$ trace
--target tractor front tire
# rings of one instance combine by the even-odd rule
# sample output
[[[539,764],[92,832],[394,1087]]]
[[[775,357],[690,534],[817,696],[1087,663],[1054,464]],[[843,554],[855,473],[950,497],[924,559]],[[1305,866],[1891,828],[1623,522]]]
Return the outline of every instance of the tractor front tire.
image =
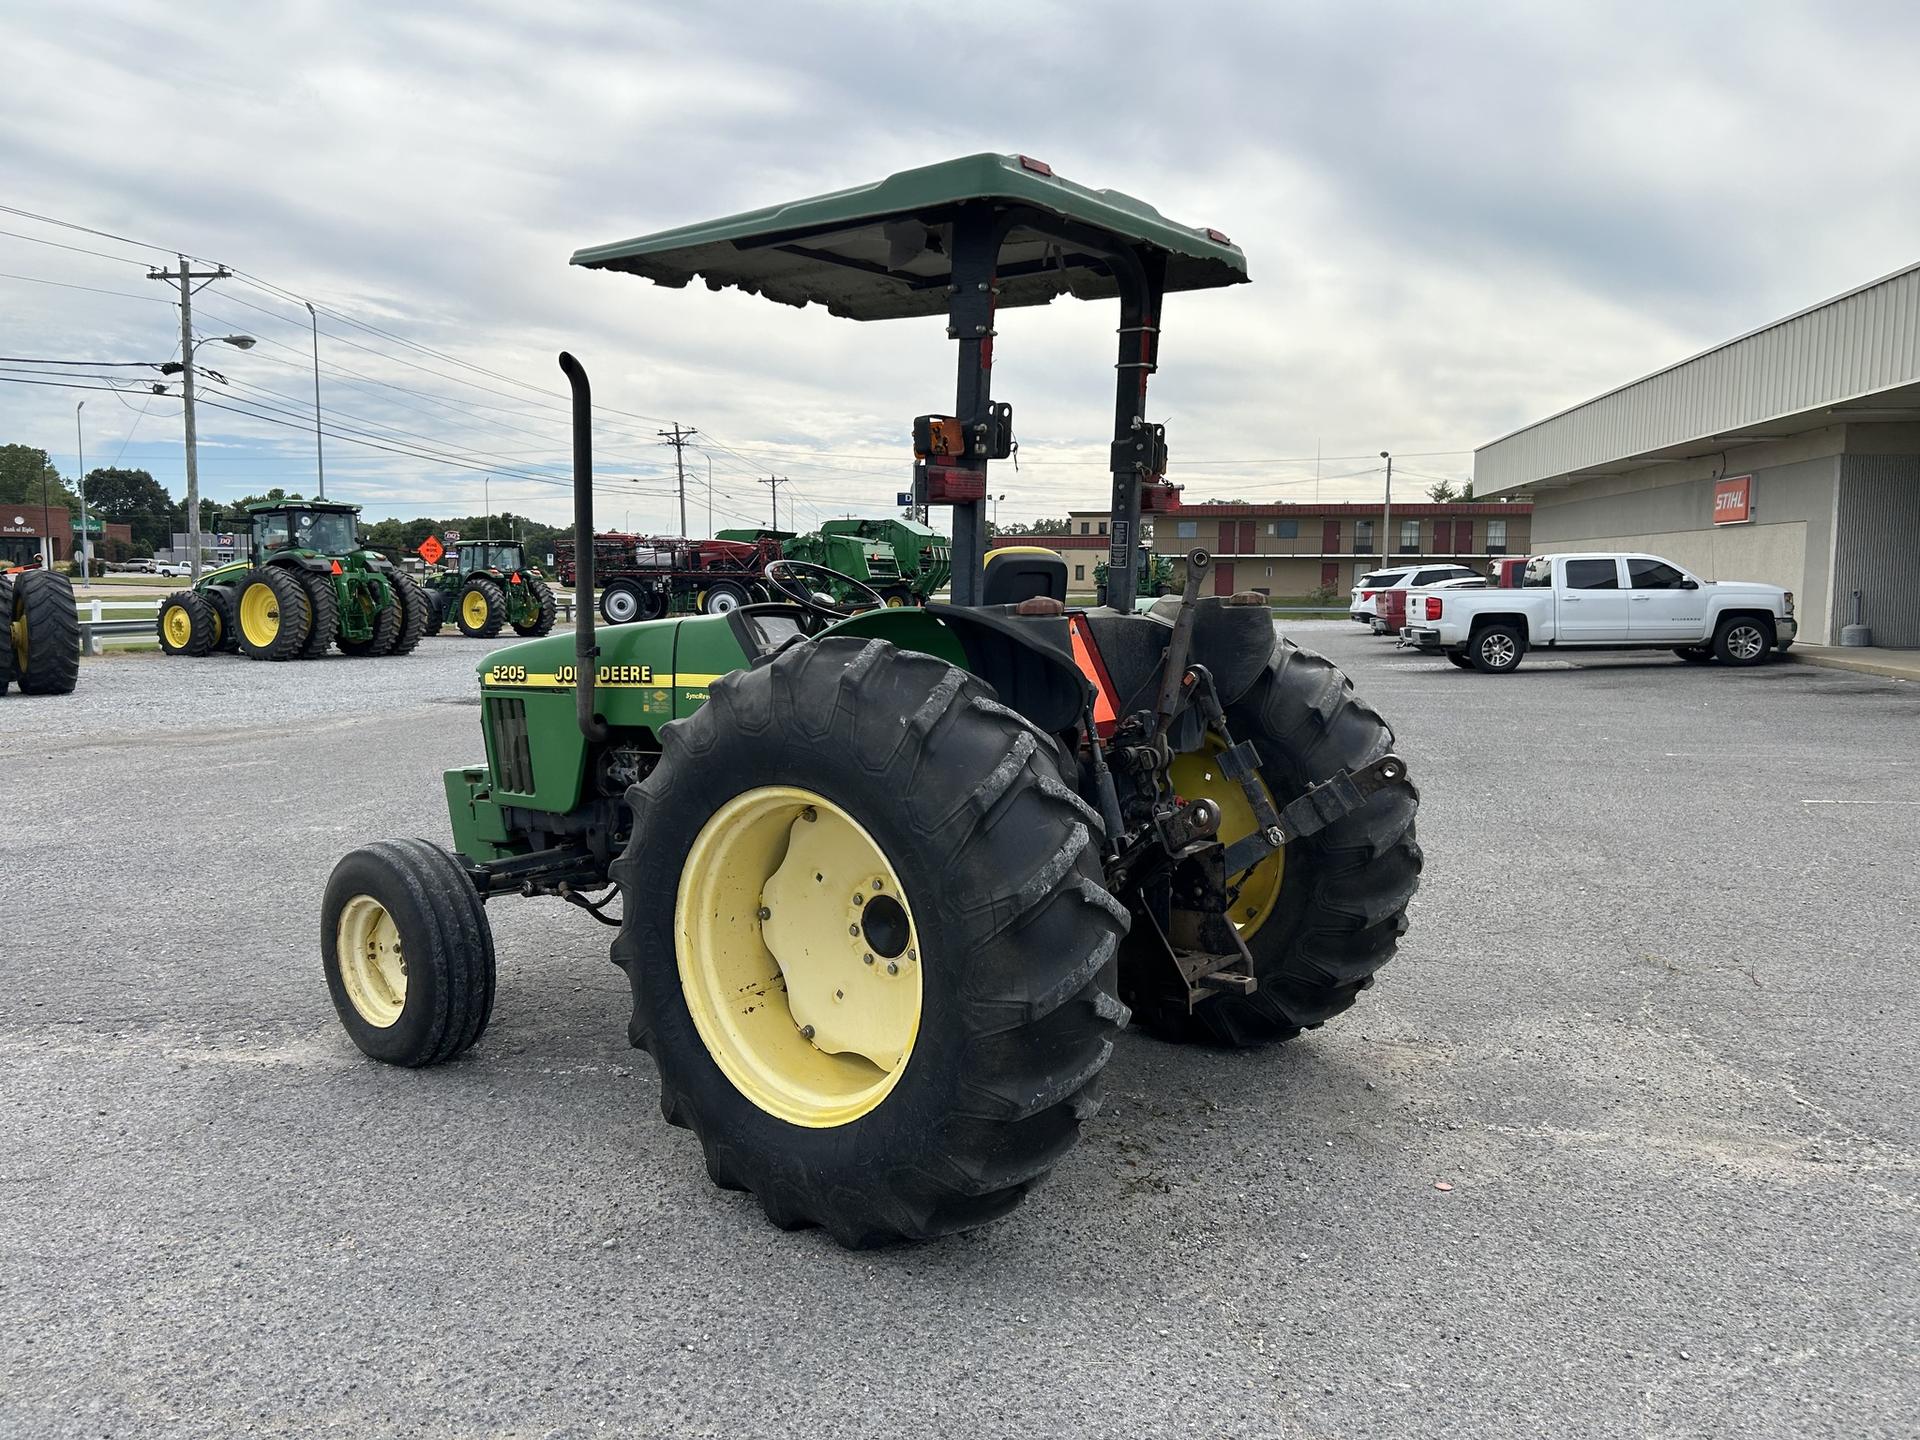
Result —
[[[1007,1214],[1071,1149],[1097,1108],[1098,1080],[1128,1013],[1117,997],[1116,951],[1128,917],[1101,885],[1098,818],[1062,781],[1057,743],[996,702],[990,688],[949,663],[877,640],[829,638],[793,647],[769,664],[718,679],[704,708],[663,730],[664,759],[628,796],[635,822],[630,842],[611,872],[623,891],[624,923],[613,952],[635,992],[630,1038],[656,1060],[664,1118],[696,1132],[715,1183],[751,1193],[781,1228],[821,1225],[847,1247],[938,1236]]]
[[[752,597],[744,585],[731,581],[717,581],[703,593],[700,606],[704,614],[725,614],[750,603]]]
[[[307,638],[301,650],[301,659],[315,659],[323,657],[336,640],[338,629],[338,595],[333,576],[304,570],[297,573],[308,602],[309,626]]]
[[[500,586],[486,576],[475,576],[463,586],[455,601],[455,621],[464,636],[489,639],[496,637],[506,621],[507,609],[506,597]]]
[[[367,639],[349,639],[343,634],[336,639],[337,648],[344,654],[357,658],[378,658],[389,654],[400,638],[404,620],[404,605],[395,589],[391,601],[373,613],[370,634]]]
[[[235,593],[230,586],[217,585],[200,592],[206,600],[215,622],[215,633],[212,650],[225,653],[236,653],[239,649],[238,611]]]
[[[194,657],[204,656],[214,648],[218,621],[206,596],[188,588],[170,594],[162,603],[156,617],[156,636],[164,654]]]
[[[1251,995],[1221,994],[1201,1001],[1189,1015],[1182,1002],[1136,1000],[1141,1019],[1163,1037],[1244,1047],[1288,1039],[1345,1011],[1395,952],[1423,864],[1414,825],[1419,793],[1409,780],[1375,793],[1361,809],[1284,849],[1277,887],[1265,891],[1243,888],[1233,916],[1252,958],[1257,987]],[[1347,678],[1330,660],[1279,638],[1260,679],[1227,712],[1235,740],[1252,741],[1258,753],[1260,775],[1279,807],[1344,770],[1356,770],[1392,751],[1395,736],[1380,715],[1356,696]],[[1251,897],[1261,902],[1254,916],[1241,910]]]
[[[10,634],[13,657],[13,680],[22,694],[49,695],[70,693],[76,688],[79,668],[80,630],[77,606],[70,581],[65,576],[44,569],[16,575],[12,591]]]
[[[534,614],[526,624],[515,622],[513,626],[516,633],[524,637],[538,637],[547,635],[552,631],[557,617],[557,605],[552,590],[540,579],[529,576],[526,581],[530,598],[534,607]]]
[[[429,637],[438,635],[443,627],[448,599],[447,594],[439,589],[422,589],[427,602],[427,615],[423,634]]]
[[[300,579],[285,567],[261,567],[249,573],[240,586],[238,600],[240,648],[250,659],[265,661],[282,661],[300,657],[306,641],[310,602]]]
[[[322,965],[329,992],[343,1026],[361,1052],[384,1063],[415,1068],[444,1062],[476,1043],[490,1019],[495,991],[495,958],[490,926],[478,893],[456,859],[441,847],[421,838],[377,843],[348,853],[335,866],[324,892],[321,932]]]
[[[408,575],[396,571],[387,576],[400,604],[400,626],[392,645],[387,653],[392,656],[402,656],[412,653],[425,635],[431,604],[426,591]]]

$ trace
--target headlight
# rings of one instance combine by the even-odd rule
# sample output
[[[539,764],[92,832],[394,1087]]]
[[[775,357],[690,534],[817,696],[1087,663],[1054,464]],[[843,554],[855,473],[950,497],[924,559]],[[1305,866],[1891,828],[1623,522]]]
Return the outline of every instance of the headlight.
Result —
[[[1790,616],[1793,615],[1795,610],[1793,593],[1789,591],[1785,593],[1784,603],[1785,613]]]

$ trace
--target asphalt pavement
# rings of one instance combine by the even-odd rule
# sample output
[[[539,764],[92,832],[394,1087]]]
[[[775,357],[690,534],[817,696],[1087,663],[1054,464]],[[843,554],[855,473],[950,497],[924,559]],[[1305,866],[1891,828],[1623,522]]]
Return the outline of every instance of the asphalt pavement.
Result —
[[[441,636],[407,659],[271,665],[126,654],[86,660],[75,696],[0,700],[0,1436],[1193,1435],[1416,1436],[1912,1436],[1920,1409],[1920,931],[1920,686],[1787,663],[1738,672],[1656,658],[1529,659],[1517,674],[1488,678],[1403,652],[1343,621],[1289,627],[1342,662],[1395,727],[1420,786],[1427,869],[1403,950],[1353,1012],[1305,1039],[1259,1054],[1177,1048],[1127,1033],[1089,1138],[1010,1219],[939,1244],[856,1253],[768,1226],[752,1199],[713,1188],[691,1137],[662,1123],[650,1061],[625,1045],[628,994],[600,926],[555,900],[491,904],[503,974],[492,1028],[469,1056],[432,1072],[406,1073],[364,1062],[333,1018],[318,968],[318,898],[337,857],[382,836],[448,838],[439,771],[481,755],[473,669],[489,645]]]

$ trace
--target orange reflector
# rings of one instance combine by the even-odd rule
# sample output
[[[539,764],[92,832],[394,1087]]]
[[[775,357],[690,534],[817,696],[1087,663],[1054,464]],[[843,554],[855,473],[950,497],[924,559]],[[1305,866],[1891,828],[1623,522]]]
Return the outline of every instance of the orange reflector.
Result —
[[[331,567],[333,575],[341,575],[343,572],[343,568],[338,560],[334,560]]]
[[[1109,736],[1117,726],[1117,699],[1112,682],[1093,642],[1084,616],[1074,615],[1071,620],[1070,630],[1074,659],[1079,670],[1095,687],[1094,713],[1095,729],[1103,737]]]

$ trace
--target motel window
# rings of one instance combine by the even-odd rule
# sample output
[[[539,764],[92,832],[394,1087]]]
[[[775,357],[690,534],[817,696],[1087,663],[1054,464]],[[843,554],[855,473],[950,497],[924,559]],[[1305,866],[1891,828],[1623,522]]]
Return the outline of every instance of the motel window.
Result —
[[[1189,520],[1181,520],[1176,522],[1176,536],[1183,539],[1197,538],[1197,521]]]
[[[1420,522],[1416,520],[1402,520],[1399,542],[1401,553],[1418,554],[1420,549]]]
[[[1354,549],[1356,553],[1368,553],[1373,547],[1373,522],[1369,520],[1360,520],[1355,522]]]
[[[1297,539],[1299,532],[1298,520],[1289,520],[1268,521],[1267,530],[1268,536],[1279,539]]]
[[[1487,551],[1488,555],[1497,555],[1506,553],[1507,539],[1507,522],[1502,518],[1487,521],[1486,530]]]

